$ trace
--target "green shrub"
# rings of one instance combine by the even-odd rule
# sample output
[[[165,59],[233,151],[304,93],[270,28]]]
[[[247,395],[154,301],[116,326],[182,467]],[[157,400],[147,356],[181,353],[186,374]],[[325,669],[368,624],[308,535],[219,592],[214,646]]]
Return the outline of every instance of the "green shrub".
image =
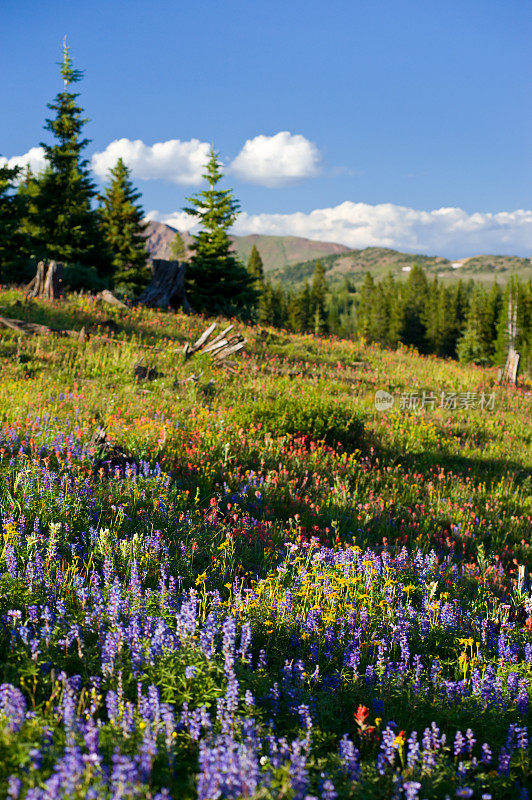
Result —
[[[64,273],[63,284],[65,288],[71,291],[78,291],[82,290],[95,291],[99,291],[107,287],[106,282],[99,276],[95,267],[91,267],[79,264],[70,264],[64,266]]]
[[[361,415],[341,401],[313,396],[295,397],[291,395],[284,395],[274,398],[261,398],[234,409],[231,414],[232,421],[244,428],[254,425],[261,424],[262,429],[274,435],[289,435],[304,434],[316,440],[323,440],[334,447],[339,443],[348,448],[358,447],[361,443],[364,431],[364,421]]]

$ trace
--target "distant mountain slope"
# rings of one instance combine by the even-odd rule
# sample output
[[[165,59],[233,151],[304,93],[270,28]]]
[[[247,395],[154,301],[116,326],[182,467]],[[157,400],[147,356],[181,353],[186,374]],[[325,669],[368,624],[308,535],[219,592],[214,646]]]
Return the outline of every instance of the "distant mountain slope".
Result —
[[[147,247],[150,258],[171,259],[170,246],[177,231],[176,229],[163,223],[149,220],[146,232],[147,238]],[[180,231],[181,235],[185,244],[187,251],[192,241],[191,235],[187,232]]]
[[[260,252],[266,272],[281,266],[327,255],[349,253],[351,248],[339,244],[308,240],[304,238],[289,236],[274,236],[253,234],[244,236],[231,236],[236,251],[239,257],[246,263],[249,257],[253,245],[255,244]],[[163,223],[153,221],[149,221],[147,232],[147,246],[151,258],[170,258],[170,244],[176,234],[176,229]],[[186,246],[190,246],[193,237],[187,232],[180,231]]]
[[[351,252],[350,248],[340,244],[309,240],[301,237],[251,234],[246,236],[232,236],[237,253],[243,261],[247,262],[251,249],[254,244],[260,252],[265,271],[269,272],[277,268],[304,261],[319,258],[330,255],[339,255]]]
[[[443,257],[406,253],[387,248],[373,247],[355,250],[342,245],[289,236],[254,235],[231,237],[238,256],[246,263],[253,244],[257,246],[263,260],[266,272],[271,279],[280,281],[283,285],[296,287],[312,277],[317,258],[323,263],[329,286],[341,283],[345,277],[356,283],[363,279],[365,272],[370,272],[377,281],[389,272],[398,278],[406,278],[413,264],[421,265],[430,275],[436,275],[446,280],[471,279],[478,281],[491,282],[495,279],[500,282],[505,282],[514,274],[525,280],[532,279],[532,259],[511,256],[483,255],[452,261]],[[151,258],[170,258],[170,244],[177,230],[163,223],[149,221],[148,226],[147,246]],[[188,253],[192,238],[188,232],[180,231]]]

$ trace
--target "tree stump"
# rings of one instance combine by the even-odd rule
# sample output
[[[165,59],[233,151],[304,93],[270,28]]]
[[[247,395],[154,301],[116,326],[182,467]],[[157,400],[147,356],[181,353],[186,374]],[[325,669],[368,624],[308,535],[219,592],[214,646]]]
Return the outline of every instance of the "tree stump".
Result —
[[[63,272],[63,264],[52,260],[47,264],[43,261],[38,262],[36,274],[26,289],[26,297],[33,299],[39,299],[52,300],[57,299],[62,295]]]
[[[154,259],[152,263],[152,278],[151,282],[139,297],[139,302],[147,307],[162,308],[182,308],[185,313],[190,313],[192,310],[185,293],[185,280],[186,264],[174,261],[159,259]]]

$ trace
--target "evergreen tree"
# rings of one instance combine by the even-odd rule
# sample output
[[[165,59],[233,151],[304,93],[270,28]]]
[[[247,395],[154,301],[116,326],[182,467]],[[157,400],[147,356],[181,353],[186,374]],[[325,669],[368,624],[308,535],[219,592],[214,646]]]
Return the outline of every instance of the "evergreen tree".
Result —
[[[495,280],[487,297],[487,310],[488,322],[490,330],[490,337],[492,356],[495,354],[496,344],[498,332],[498,322],[501,316],[502,308],[503,293],[500,287]]]
[[[140,194],[134,187],[130,179],[130,171],[120,157],[115,166],[110,171],[110,183],[105,192],[100,198],[102,206],[98,209],[102,234],[111,268],[114,285],[128,292],[137,293],[150,281],[150,271],[147,263],[148,257],[145,235],[147,224],[143,222],[143,210],[139,204]]]
[[[291,295],[289,302],[289,325],[292,330],[297,333],[309,332],[314,326],[315,321],[312,312],[311,300],[312,296],[308,281],[305,281],[303,288],[297,295]]]
[[[45,128],[57,139],[54,145],[42,143],[48,165],[38,179],[38,191],[28,225],[37,243],[39,254],[65,262],[94,265],[102,250],[95,211],[90,206],[96,195],[95,186],[90,177],[87,160],[83,158],[82,152],[90,140],[81,138],[82,128],[88,120],[82,117],[83,110],[76,102],[79,95],[70,91],[71,85],[82,80],[82,71],[73,68],[70,53],[65,41],[63,48],[63,58],[59,68],[63,82],[63,90],[48,107],[56,116],[46,120]],[[103,263],[99,265],[104,272],[109,266]]]
[[[378,282],[374,289],[372,302],[368,310],[368,337],[370,341],[379,343],[385,346],[389,344],[388,337],[390,314],[389,299],[383,282]]]
[[[177,231],[170,245],[170,252],[172,259],[180,262],[185,260],[186,248],[181,232]]]
[[[382,282],[384,303],[387,315],[386,326],[386,331],[384,343],[388,346],[395,348],[400,340],[400,336],[404,321],[404,315],[402,302],[398,290],[397,285],[391,273],[389,273]]]
[[[358,296],[357,311],[357,334],[367,340],[371,341],[371,309],[373,305],[375,297],[375,284],[372,275],[366,271]]]
[[[37,207],[37,198],[39,194],[39,177],[34,175],[28,164],[18,185],[17,193],[21,199],[21,203],[24,209],[23,216],[20,229],[24,239],[24,253],[29,264],[28,268],[32,278],[35,273],[38,260],[46,257],[46,251],[38,237],[37,225],[36,223],[38,210]]]
[[[259,252],[255,244],[253,244],[247,264],[247,270],[255,282],[257,289],[261,288],[264,282],[264,271],[263,262]]]
[[[460,361],[467,363],[472,362],[479,364],[489,364],[493,351],[493,338],[488,299],[485,291],[481,287],[476,287],[471,297],[470,303],[466,318],[466,325],[462,336],[457,345],[457,353]]]
[[[330,332],[338,336],[346,338],[351,338],[355,336],[357,331],[356,322],[356,293],[354,285],[348,278],[344,278],[342,283],[336,291],[330,293],[328,297],[328,327]]]
[[[311,312],[313,315],[313,330],[316,335],[322,335],[328,332],[327,314],[326,301],[328,289],[325,277],[325,271],[321,262],[317,259],[313,276],[311,291]]]
[[[276,318],[275,295],[273,286],[268,282],[265,285],[259,301],[258,320],[260,323],[273,326],[276,325]]]
[[[421,352],[425,352],[427,347],[425,318],[428,293],[428,284],[425,272],[422,267],[414,264],[411,269],[402,294],[404,298],[404,313],[401,340],[404,344],[413,346]]]
[[[26,238],[22,230],[22,223],[27,205],[23,196],[15,191],[15,184],[21,172],[21,167],[15,167],[11,168],[6,165],[0,167],[0,282],[17,281],[25,280],[28,276],[26,266]]]
[[[438,306],[440,294],[440,287],[436,275],[428,288],[424,316],[424,320],[426,331],[427,352],[437,353],[440,341],[440,328],[441,320],[439,314],[439,308]]]
[[[221,165],[218,154],[211,148],[204,176],[209,188],[186,200],[192,205],[183,209],[186,213],[197,218],[201,226],[200,232],[194,238],[192,247],[193,253],[187,274],[188,290],[191,303],[196,310],[210,314],[235,315],[248,318],[253,316],[257,300],[257,292],[253,285],[253,280],[244,266],[231,251],[231,242],[227,233],[238,215],[239,205],[231,191],[217,188],[222,176]]]

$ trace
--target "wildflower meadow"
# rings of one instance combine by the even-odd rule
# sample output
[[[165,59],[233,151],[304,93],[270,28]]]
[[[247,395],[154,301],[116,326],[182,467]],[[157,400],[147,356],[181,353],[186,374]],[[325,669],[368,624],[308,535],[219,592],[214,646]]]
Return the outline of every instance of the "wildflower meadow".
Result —
[[[0,291],[0,314],[83,334],[22,335],[6,328],[0,334],[0,797],[21,800],[167,800],[309,800],[463,798],[525,800],[531,793],[532,598],[528,582],[532,513],[532,387],[524,378],[518,388],[497,386],[497,370],[350,341],[236,324],[248,340],[232,371],[215,366],[207,354],[184,360],[181,349],[209,324],[203,317],[101,305],[88,296],[28,303],[19,291]],[[94,434],[99,428],[121,455],[102,450]],[[375,407],[378,390],[397,398],[388,410]],[[133,367],[142,359],[156,379],[140,380]],[[413,395],[431,397],[431,404],[404,402]]]

